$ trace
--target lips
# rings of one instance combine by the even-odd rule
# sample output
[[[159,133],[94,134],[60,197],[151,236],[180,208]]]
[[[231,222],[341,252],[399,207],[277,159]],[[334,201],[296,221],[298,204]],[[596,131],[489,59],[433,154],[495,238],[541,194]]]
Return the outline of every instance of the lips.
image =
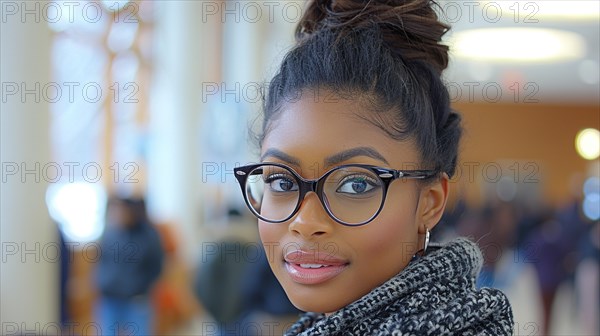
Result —
[[[285,263],[285,268],[292,280],[300,284],[313,285],[322,283],[329,280],[344,271],[349,264],[349,262],[330,253],[316,252],[307,252],[300,250],[288,252],[284,257]]]

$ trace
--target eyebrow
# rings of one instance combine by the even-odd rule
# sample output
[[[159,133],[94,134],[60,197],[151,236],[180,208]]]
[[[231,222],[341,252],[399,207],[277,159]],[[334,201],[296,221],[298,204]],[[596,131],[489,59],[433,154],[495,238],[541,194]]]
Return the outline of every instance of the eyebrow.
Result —
[[[324,160],[325,166],[332,166],[359,156],[364,156],[372,158],[383,162],[388,165],[389,165],[388,161],[377,151],[371,147],[355,147],[335,154],[328,157]]]
[[[327,157],[324,161],[325,166],[332,166],[359,156],[364,156],[379,160],[389,165],[388,161],[376,150],[371,147],[357,147],[345,150]],[[261,162],[267,157],[273,157],[293,165],[300,166],[301,161],[297,158],[289,155],[279,150],[270,147],[261,157]]]
[[[276,158],[292,165],[299,166],[300,166],[300,160],[281,151],[273,148],[270,148],[261,156],[260,160],[263,161],[267,157],[271,157]]]

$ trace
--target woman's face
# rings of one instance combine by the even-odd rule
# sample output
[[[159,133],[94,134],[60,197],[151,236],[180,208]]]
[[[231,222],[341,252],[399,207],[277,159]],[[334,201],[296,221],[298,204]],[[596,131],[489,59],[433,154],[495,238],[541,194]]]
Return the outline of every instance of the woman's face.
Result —
[[[356,300],[401,271],[408,263],[418,249],[425,225],[430,229],[437,223],[445,205],[447,180],[443,178],[441,182],[420,185],[414,180],[397,180],[391,183],[383,209],[377,217],[366,225],[354,227],[344,226],[334,221],[326,212],[315,193],[309,192],[304,199],[298,213],[287,222],[276,224],[259,221],[260,235],[273,271],[293,304],[302,310],[329,313],[337,310]],[[283,163],[293,168],[304,178],[315,179],[331,168],[344,164],[355,163],[367,164],[396,169],[425,169],[420,165],[419,154],[411,141],[397,141],[388,137],[382,130],[357,116],[366,114],[355,101],[317,99],[312,95],[305,94],[297,101],[286,105],[271,125],[262,145],[262,161]],[[369,148],[370,151],[355,151],[351,155],[343,152],[356,148]]]

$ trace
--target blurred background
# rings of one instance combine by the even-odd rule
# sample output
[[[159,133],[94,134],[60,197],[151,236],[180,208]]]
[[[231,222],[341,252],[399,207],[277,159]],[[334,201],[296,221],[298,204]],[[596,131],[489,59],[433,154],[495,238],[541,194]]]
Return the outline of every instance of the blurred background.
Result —
[[[1,1],[1,187],[1,335],[85,335],[182,334],[189,335],[279,335],[297,316],[269,270],[256,234],[256,221],[246,210],[232,168],[257,160],[258,149],[248,143],[248,129],[258,125],[262,90],[293,43],[293,31],[304,10],[305,1]],[[440,1],[440,18],[454,27],[446,38],[453,58],[445,76],[454,108],[462,113],[466,130],[457,174],[452,180],[449,210],[434,231],[434,240],[445,241],[457,235],[471,236],[482,246],[486,261],[478,285],[502,288],[513,302],[516,335],[598,335],[600,236],[600,96],[599,71],[600,9],[598,1]]]

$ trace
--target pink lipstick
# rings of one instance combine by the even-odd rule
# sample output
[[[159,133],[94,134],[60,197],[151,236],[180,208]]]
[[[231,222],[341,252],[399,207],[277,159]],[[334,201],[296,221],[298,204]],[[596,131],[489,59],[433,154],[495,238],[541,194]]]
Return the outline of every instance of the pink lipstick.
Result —
[[[348,261],[332,255],[330,253],[314,252],[306,252],[301,250],[297,250],[287,253],[284,258],[285,260],[285,268],[293,281],[302,284],[312,285],[322,283],[338,275],[345,270],[349,263]]]

